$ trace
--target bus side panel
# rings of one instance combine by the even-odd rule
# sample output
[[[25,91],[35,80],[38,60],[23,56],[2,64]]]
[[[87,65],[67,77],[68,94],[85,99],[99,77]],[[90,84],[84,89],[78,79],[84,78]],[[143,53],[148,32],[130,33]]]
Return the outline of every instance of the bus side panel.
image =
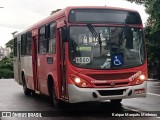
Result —
[[[32,56],[23,56],[25,57],[21,57],[21,63],[22,71],[24,72],[26,80],[27,86],[28,88],[33,89],[34,89],[34,88],[33,84],[34,86],[33,81],[33,77],[32,62]]]
[[[38,76],[39,88],[41,92],[42,93],[48,95],[48,89],[47,82],[49,73],[52,73],[50,74],[55,82],[56,80],[57,82],[57,78],[56,75],[57,77],[56,73],[57,75],[56,69],[56,55],[54,54],[46,54],[48,55],[44,54],[46,55],[39,55],[38,58]]]
[[[45,93],[47,89],[47,72],[46,59],[46,55],[38,55],[38,76],[39,88],[42,94],[43,92],[45,95]]]
[[[38,53],[37,64],[38,68],[37,66],[38,73],[37,71],[38,75],[38,80],[40,92],[46,95],[49,95],[48,90],[48,76],[51,75],[55,86],[57,87],[58,85],[57,70],[57,44],[58,43],[57,40],[57,32],[56,34],[56,40],[54,44],[56,44],[55,46],[56,50],[55,51],[52,47],[53,51],[50,53]],[[37,47],[39,46],[38,44],[40,44],[38,41]],[[37,50],[40,52],[42,50]],[[39,37],[38,40],[39,42]],[[40,47],[38,48],[40,49]]]
[[[15,64],[17,67],[18,79],[18,83],[21,84],[22,84],[22,80],[21,77],[22,79],[21,74],[21,36],[20,36],[18,37],[17,38],[17,55],[16,64]]]
[[[19,83],[18,68],[17,58],[13,58],[13,65],[14,77],[16,82]]]

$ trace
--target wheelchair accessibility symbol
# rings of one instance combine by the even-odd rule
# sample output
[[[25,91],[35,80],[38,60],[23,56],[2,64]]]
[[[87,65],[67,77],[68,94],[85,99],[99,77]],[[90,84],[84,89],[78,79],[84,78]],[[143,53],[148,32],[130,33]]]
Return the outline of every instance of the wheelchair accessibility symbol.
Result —
[[[123,56],[121,55],[113,55],[112,58],[112,66],[121,66],[123,63]]]
[[[122,64],[120,60],[119,60],[117,56],[115,56],[114,65],[118,66]]]

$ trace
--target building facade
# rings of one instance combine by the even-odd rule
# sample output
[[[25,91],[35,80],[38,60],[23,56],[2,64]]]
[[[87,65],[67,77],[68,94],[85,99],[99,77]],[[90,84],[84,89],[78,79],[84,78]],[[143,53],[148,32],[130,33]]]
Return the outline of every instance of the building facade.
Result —
[[[0,48],[0,60],[5,57],[8,57],[9,56],[11,51],[10,48],[3,48],[1,45]]]

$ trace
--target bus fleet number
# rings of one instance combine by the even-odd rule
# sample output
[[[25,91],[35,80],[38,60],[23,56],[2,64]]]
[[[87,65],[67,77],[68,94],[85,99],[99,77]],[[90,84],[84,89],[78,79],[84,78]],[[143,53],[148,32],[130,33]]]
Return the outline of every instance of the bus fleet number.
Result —
[[[90,57],[76,57],[76,63],[90,63]]]

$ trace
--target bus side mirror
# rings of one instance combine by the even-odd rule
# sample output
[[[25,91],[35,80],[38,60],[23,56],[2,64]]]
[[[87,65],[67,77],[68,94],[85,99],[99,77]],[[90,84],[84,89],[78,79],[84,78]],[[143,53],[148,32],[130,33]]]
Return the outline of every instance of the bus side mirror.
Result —
[[[63,42],[68,42],[67,37],[68,39],[67,35],[68,37],[68,33],[67,26],[63,26],[61,29],[62,39]]]

